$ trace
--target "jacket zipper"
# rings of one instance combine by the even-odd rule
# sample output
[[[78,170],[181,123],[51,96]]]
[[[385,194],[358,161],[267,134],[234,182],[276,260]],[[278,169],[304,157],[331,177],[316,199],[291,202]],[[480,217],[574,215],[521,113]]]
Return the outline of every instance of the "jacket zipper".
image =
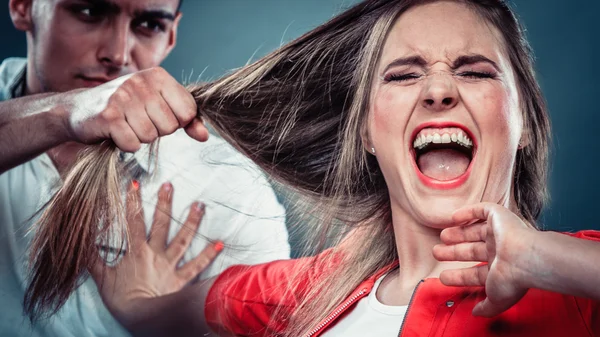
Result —
[[[409,313],[410,308],[416,293],[418,288],[423,282],[423,280],[422,280],[416,285],[415,289],[414,289],[408,304],[407,309],[405,313],[404,318],[399,331],[398,336],[399,337],[401,337],[402,331]]]
[[[340,306],[305,337],[311,337],[313,336],[322,329],[329,324],[329,323],[343,312],[344,312],[346,308],[352,304],[366,293],[367,293],[368,289],[364,288],[347,300]]]

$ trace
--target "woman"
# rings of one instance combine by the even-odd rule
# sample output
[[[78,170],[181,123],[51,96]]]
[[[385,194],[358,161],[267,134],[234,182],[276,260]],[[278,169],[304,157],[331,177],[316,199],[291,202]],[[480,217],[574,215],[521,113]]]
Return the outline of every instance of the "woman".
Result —
[[[360,4],[264,58],[220,80],[192,89],[201,115],[228,140],[275,177],[299,190],[327,213],[325,218],[341,220],[353,228],[338,245],[314,257],[250,267],[232,267],[210,282],[157,298],[138,294],[122,301],[122,288],[102,293],[116,317],[135,334],[190,332],[203,324],[199,312],[205,308],[206,320],[213,330],[226,335],[348,336],[356,335],[447,336],[588,336],[600,334],[600,290],[596,287],[600,266],[588,262],[600,257],[600,235],[590,230],[572,235],[537,231],[534,224],[544,204],[549,127],[544,102],[534,77],[529,49],[510,9],[500,0],[429,1],[420,0],[370,0]],[[107,162],[112,150],[105,148],[79,167]],[[335,221],[324,221],[313,242],[322,242]]]

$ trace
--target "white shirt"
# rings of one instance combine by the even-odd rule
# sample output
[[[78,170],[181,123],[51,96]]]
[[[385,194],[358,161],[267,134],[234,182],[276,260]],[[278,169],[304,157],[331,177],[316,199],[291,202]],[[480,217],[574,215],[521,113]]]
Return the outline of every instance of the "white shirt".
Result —
[[[358,301],[353,309],[322,334],[323,337],[331,337],[335,336],[354,337],[376,336],[381,337],[398,337],[408,306],[391,306],[383,304],[378,300],[376,294],[378,288],[385,275],[376,281],[372,290],[367,297],[365,297]]]
[[[183,260],[193,258],[207,245],[207,239],[224,241],[225,248],[213,263],[201,274],[201,278],[212,277],[233,264],[251,264],[289,258],[290,250],[285,222],[285,212],[264,175],[249,161],[219,137],[212,135],[206,143],[195,142],[182,131],[160,139],[158,165],[153,176],[142,181],[141,188],[146,225],[149,230],[159,187],[163,182],[170,181],[173,185],[173,216],[175,220],[169,233],[172,238],[186,218],[190,204],[196,200],[206,203],[206,213],[197,234]],[[70,297],[62,309],[51,319],[30,324],[28,318],[22,315],[27,273],[27,250],[32,237],[28,230],[37,218],[36,213],[50,197],[52,192],[60,183],[60,177],[49,157],[44,154],[0,175],[0,336],[27,336],[38,337],[129,336],[112,317],[101,301],[95,284],[90,278]],[[12,87],[5,78],[7,67],[20,72],[17,66],[24,67],[24,60],[12,59],[0,66],[0,96],[7,97]],[[136,158],[142,166],[147,161],[143,151],[138,151]]]

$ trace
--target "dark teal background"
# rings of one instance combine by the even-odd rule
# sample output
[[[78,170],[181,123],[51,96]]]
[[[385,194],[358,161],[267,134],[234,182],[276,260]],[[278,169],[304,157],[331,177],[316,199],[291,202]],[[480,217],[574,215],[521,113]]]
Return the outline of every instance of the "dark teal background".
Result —
[[[527,34],[537,57],[538,76],[548,102],[553,125],[553,140],[550,187],[552,198],[540,222],[548,229],[575,230],[587,228],[600,229],[600,220],[596,213],[600,211],[600,156],[596,142],[600,142],[600,119],[599,58],[600,2],[593,0],[517,0],[514,7],[527,29]],[[187,80],[207,79],[217,77],[229,69],[241,66],[250,59],[258,57],[323,22],[355,1],[324,0],[185,0],[182,8],[183,14],[177,47],[164,64],[165,68],[178,79]],[[14,30],[5,4],[0,11],[0,28],[1,38],[0,59],[11,56],[26,56],[25,35]]]

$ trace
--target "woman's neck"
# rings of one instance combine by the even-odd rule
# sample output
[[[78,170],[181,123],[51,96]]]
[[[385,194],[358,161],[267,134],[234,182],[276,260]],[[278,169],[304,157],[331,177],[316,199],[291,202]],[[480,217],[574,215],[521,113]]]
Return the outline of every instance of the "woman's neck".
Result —
[[[440,262],[433,257],[432,250],[435,245],[441,243],[440,236],[441,230],[428,227],[417,222],[405,212],[401,210],[392,209],[393,226],[399,261],[399,269],[390,273],[383,281],[377,295],[381,302],[388,305],[407,305],[415,287],[420,281],[426,278],[437,278],[443,270],[471,267],[479,262]]]
[[[440,272],[445,269],[444,265],[449,264],[437,261],[433,256],[432,251],[435,245],[441,243],[440,236],[441,230],[425,226],[417,222],[405,212],[393,210],[393,223],[395,239],[397,248],[400,268],[399,279],[401,283],[409,286],[417,283],[424,278],[433,277],[438,277]]]

